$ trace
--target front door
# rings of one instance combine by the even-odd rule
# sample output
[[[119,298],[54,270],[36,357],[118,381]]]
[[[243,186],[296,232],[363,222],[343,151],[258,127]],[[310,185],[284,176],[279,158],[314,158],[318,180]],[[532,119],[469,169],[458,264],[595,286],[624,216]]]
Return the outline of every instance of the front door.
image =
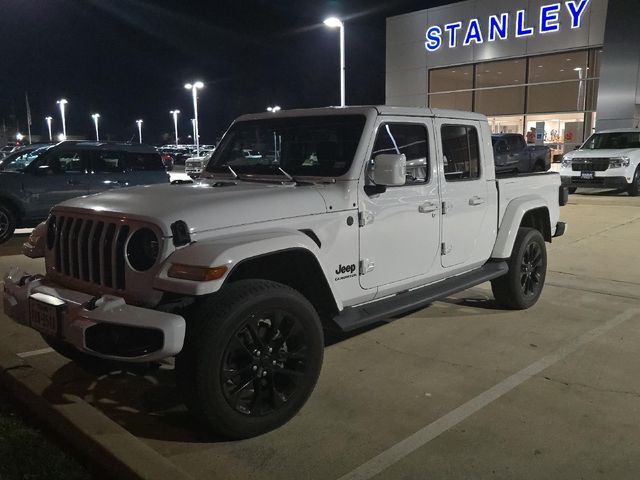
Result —
[[[398,117],[394,117],[393,121],[380,122],[370,156],[371,164],[368,168],[373,168],[376,156],[384,153],[405,154],[407,159],[407,178],[404,186],[390,187],[380,194],[371,190],[370,171],[365,175],[368,185],[360,185],[360,280],[361,288],[372,289],[429,273],[438,256],[440,240],[440,214],[436,158],[430,120]]]
[[[23,188],[27,196],[27,215],[31,218],[45,218],[52,207],[68,199],[89,194],[88,157],[89,151],[53,149],[54,150],[46,153],[34,161],[25,172],[23,179]]]
[[[436,120],[436,124],[439,134],[443,161],[444,179],[441,192],[443,205],[442,228],[442,266],[446,268],[474,263],[491,233],[485,229],[495,227],[495,223],[488,218],[490,200],[488,189],[487,172],[483,172],[481,153],[481,147],[479,143],[479,126],[478,122],[451,120]]]

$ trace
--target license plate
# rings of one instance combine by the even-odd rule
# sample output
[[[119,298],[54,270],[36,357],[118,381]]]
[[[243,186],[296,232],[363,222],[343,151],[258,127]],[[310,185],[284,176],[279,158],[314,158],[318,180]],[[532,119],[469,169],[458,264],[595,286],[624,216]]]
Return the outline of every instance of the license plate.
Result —
[[[30,326],[41,333],[53,337],[60,337],[61,323],[65,311],[66,303],[58,298],[45,294],[37,293],[30,296],[29,303]]]
[[[595,177],[595,173],[593,172],[583,172],[585,171],[581,172],[581,178],[585,180],[593,180]]]

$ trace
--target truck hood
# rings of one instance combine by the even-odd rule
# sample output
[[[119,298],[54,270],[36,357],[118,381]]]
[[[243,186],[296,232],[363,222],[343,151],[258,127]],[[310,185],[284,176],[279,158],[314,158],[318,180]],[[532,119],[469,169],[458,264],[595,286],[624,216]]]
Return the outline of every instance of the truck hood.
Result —
[[[315,186],[304,186],[241,182],[236,184],[205,181],[200,183],[181,185],[164,184],[117,189],[98,194],[77,198],[63,202],[55,208],[81,209],[87,213],[110,214],[125,218],[129,217],[152,222],[162,229],[165,235],[171,236],[171,224],[179,220],[184,220],[192,233],[268,221],[325,213],[327,209],[323,196],[318,192]]]
[[[568,153],[564,156],[568,159],[609,158],[617,158],[627,156],[631,156],[639,150],[637,149],[599,149],[597,150],[576,150]]]

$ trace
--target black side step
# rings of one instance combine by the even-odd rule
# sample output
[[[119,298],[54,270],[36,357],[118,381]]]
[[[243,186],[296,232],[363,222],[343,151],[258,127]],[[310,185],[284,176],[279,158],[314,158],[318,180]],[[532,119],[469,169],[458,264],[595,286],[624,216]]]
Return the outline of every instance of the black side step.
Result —
[[[373,302],[357,307],[347,307],[333,319],[342,331],[349,332],[376,322],[424,307],[436,300],[441,299],[504,275],[508,272],[508,264],[504,261],[490,262],[477,269],[462,275],[452,277],[424,287],[411,291],[400,293],[388,299]]]

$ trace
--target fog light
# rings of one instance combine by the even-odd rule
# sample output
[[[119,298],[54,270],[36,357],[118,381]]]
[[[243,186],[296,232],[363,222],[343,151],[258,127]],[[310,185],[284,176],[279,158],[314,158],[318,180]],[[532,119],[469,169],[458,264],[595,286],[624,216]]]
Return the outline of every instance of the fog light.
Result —
[[[228,269],[226,266],[216,267],[203,267],[175,264],[173,264],[168,271],[168,276],[172,278],[203,282],[217,280],[224,276]]]

